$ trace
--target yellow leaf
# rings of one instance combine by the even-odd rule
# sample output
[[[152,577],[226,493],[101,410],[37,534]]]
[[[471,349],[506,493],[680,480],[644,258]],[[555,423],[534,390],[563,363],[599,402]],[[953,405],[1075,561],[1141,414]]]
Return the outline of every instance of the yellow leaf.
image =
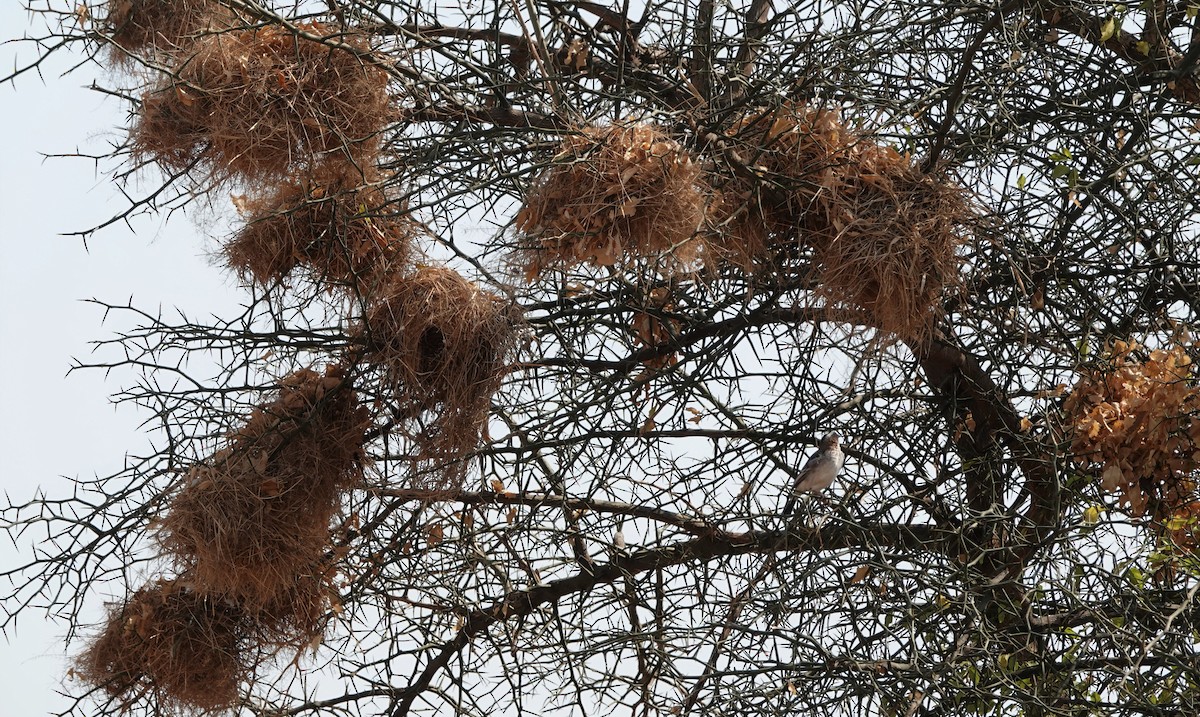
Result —
[[[1096,505],[1092,505],[1085,510],[1083,516],[1083,522],[1087,525],[1095,525],[1099,520],[1101,513],[1101,508]]]
[[[1109,17],[1104,23],[1101,29],[1101,34],[1100,41],[1105,42],[1114,36],[1116,32],[1116,17]]]

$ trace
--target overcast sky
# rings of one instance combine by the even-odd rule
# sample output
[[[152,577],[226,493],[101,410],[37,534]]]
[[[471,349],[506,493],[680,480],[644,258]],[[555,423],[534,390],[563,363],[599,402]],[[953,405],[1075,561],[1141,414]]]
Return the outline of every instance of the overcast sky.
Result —
[[[213,266],[208,254],[219,225],[200,231],[195,221],[181,215],[165,223],[152,219],[110,227],[84,242],[62,234],[94,227],[120,211],[127,201],[88,160],[78,158],[44,159],[42,154],[99,153],[120,136],[127,109],[120,101],[87,88],[98,75],[90,66],[63,78],[72,58],[64,55],[44,67],[41,78],[32,73],[0,87],[0,295],[0,486],[13,503],[29,499],[40,486],[52,495],[67,490],[67,478],[106,475],[120,468],[125,453],[146,445],[137,425],[147,417],[129,408],[114,409],[108,397],[130,381],[130,374],[66,373],[74,358],[87,360],[90,341],[111,337],[112,327],[103,325],[101,310],[82,301],[94,297],[120,303],[128,299],[146,309],[179,307],[194,315],[228,314],[244,296],[229,276]],[[67,666],[60,640],[67,627],[31,610],[5,636],[8,645],[0,645],[0,695],[4,695],[3,715],[34,715],[63,710],[67,701],[55,694]],[[17,1],[0,2],[0,35],[5,41],[24,35],[31,22]],[[36,56],[33,46],[9,42],[0,47],[0,76]],[[28,556],[29,540],[20,543],[26,554],[17,556],[10,545],[0,543],[0,563],[6,570]]]

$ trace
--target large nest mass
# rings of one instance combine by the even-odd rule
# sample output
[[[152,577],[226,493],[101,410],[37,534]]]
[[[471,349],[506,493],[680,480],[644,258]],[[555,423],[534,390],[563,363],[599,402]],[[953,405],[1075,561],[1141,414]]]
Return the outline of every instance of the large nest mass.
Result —
[[[704,217],[706,193],[700,181],[700,170],[680,145],[651,124],[638,124],[630,126],[589,127],[565,139],[551,165],[535,180],[515,221],[520,237],[516,260],[531,281],[548,268],[568,267],[585,261],[605,267],[633,257],[657,257],[673,268],[693,264],[700,253],[701,243],[695,237]]]
[[[391,383],[397,386],[398,411],[406,418],[406,427],[418,450],[415,458],[429,469],[418,472],[415,487],[437,490],[458,487],[465,473],[465,458],[476,448],[488,418],[491,398],[500,385],[514,341],[516,317],[510,303],[482,289],[449,268],[421,267],[411,274],[396,276],[369,305],[363,329],[367,360],[379,364]]]
[[[204,596],[178,580],[159,580],[138,591],[125,603],[110,610],[104,629],[89,645],[77,662],[76,670],[82,678],[101,687],[112,696],[127,705],[150,693],[166,703],[197,711],[218,710],[237,701],[239,683],[249,670],[244,653],[245,636],[241,611],[223,600]]]
[[[848,163],[849,135],[834,111],[786,105],[773,111],[755,114],[737,121],[729,132],[729,146],[736,160],[745,164],[740,173],[723,179],[713,178],[716,196],[711,205],[709,220],[724,229],[716,250],[741,255],[747,248],[762,246],[767,236],[773,244],[784,244],[795,240],[805,217],[820,189],[833,183],[835,172]]]
[[[365,39],[329,26],[310,23],[298,26],[302,32],[325,40],[311,40],[274,26],[206,35],[198,40],[181,60],[173,76],[145,95],[131,139],[134,153],[157,160],[173,171],[182,171],[201,161],[217,176],[239,175],[245,180],[276,180],[293,176],[299,170],[335,157],[366,166],[372,164],[380,143],[380,134],[391,116],[387,90],[388,74],[373,60]]]
[[[188,47],[203,33],[233,27],[237,14],[216,0],[111,0],[106,5],[106,13],[98,24],[101,30],[115,46],[114,59],[120,63],[127,59],[126,53],[149,55],[157,53],[176,54]]]
[[[717,217],[728,229],[722,251],[734,255],[736,263],[750,263],[741,247],[808,247],[819,270],[818,293],[835,305],[866,311],[875,327],[905,339],[922,339],[928,335],[941,307],[942,296],[961,287],[959,249],[965,239],[963,230],[973,214],[966,192],[939,177],[923,172],[907,157],[849,129],[833,111],[787,106],[739,124],[735,129],[736,141],[762,181],[729,183],[721,206],[731,217]]]
[[[265,285],[283,280],[299,266],[308,270],[319,280],[364,290],[383,272],[401,266],[408,259],[419,225],[407,216],[403,204],[391,200],[380,182],[341,162],[274,187],[266,196],[240,197],[239,208],[248,222],[224,248],[228,264],[244,278]]]
[[[279,611],[291,600],[298,606],[314,592],[304,586],[318,576],[329,544],[330,521],[340,506],[340,493],[361,482],[364,436],[371,419],[336,366],[323,374],[304,369],[283,380],[277,399],[255,410],[247,423],[233,434],[228,446],[192,470],[160,523],[159,541],[194,581],[207,592],[231,597],[251,613]]]

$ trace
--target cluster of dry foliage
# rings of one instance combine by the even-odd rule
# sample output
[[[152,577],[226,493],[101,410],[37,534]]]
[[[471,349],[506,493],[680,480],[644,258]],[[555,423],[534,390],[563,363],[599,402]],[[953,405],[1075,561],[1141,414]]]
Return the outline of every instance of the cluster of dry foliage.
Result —
[[[965,191],[915,167],[910,159],[851,130],[832,111],[786,106],[781,111],[749,119],[736,128],[735,141],[765,179],[756,189],[743,186],[733,203],[752,207],[733,236],[752,234],[761,227],[768,232],[767,246],[795,241],[811,251],[816,268],[816,292],[836,305],[864,310],[879,329],[905,339],[926,337],[940,311],[942,297],[961,287],[959,248],[964,240],[963,228],[973,215]]]
[[[413,444],[413,485],[440,491],[462,486],[467,458],[478,444],[512,344],[515,319],[507,304],[450,270],[415,263],[419,226],[388,190],[379,170],[380,134],[391,118],[388,77],[361,37],[326,24],[230,29],[233,16],[215,2],[120,1],[111,5],[105,26],[117,55],[135,51],[167,61],[175,71],[146,94],[130,137],[134,154],[174,172],[201,171],[212,181],[229,181],[252,190],[235,200],[246,222],[224,247],[227,262],[244,280],[269,287],[288,281],[298,269],[326,290],[348,289],[366,309],[356,331],[360,344],[345,364],[376,366],[394,393]],[[151,583],[111,611],[105,627],[80,658],[78,673],[128,705],[148,694],[169,705],[206,710],[228,706],[260,656],[301,649],[321,639],[329,613],[339,607],[331,581],[336,569],[330,529],[345,492],[362,484],[364,440],[373,418],[359,401],[342,364],[320,372],[304,369],[282,380],[277,398],[256,408],[224,449],[191,469],[158,525],[159,543],[179,576]]]
[[[1118,502],[1136,516],[1150,515],[1159,526],[1168,525],[1177,545],[1189,549],[1197,545],[1189,517],[1197,512],[1196,479],[1200,464],[1200,393],[1194,364],[1182,345],[1146,352],[1134,342],[1116,341],[1104,366],[1085,373],[1065,402],[1063,410],[1071,430],[1071,452],[1078,466],[1098,472],[1102,490],[1119,496]]]
[[[817,293],[834,305],[865,311],[877,328],[905,339],[926,337],[938,315],[942,297],[961,287],[959,251],[972,211],[965,191],[915,167],[910,159],[847,128],[833,111],[788,105],[738,121],[721,144],[728,156],[742,158],[741,173],[725,178],[701,172],[700,163],[657,128],[648,125],[589,127],[564,141],[552,165],[532,185],[515,224],[522,237],[516,256],[530,281],[547,269],[587,262],[604,266],[626,260],[654,256],[670,273],[693,268],[701,261],[710,267],[733,266],[750,273],[768,268],[783,271],[783,258],[810,251]]]

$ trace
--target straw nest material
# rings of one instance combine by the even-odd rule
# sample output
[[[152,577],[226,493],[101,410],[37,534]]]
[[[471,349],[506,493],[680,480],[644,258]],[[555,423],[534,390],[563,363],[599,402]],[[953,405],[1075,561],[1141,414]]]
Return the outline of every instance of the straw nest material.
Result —
[[[729,230],[716,250],[732,254],[740,264],[749,261],[745,253],[763,246],[786,249],[795,243],[810,248],[819,272],[818,293],[834,304],[867,311],[877,328],[903,338],[918,339],[927,336],[940,309],[942,296],[960,286],[958,249],[964,241],[963,228],[973,214],[965,192],[937,177],[924,173],[906,157],[848,129],[833,111],[788,106],[746,121],[735,128],[736,142],[763,180],[753,189],[742,183],[717,206],[737,208],[730,218],[722,219]]]
[[[371,60],[366,40],[324,24],[302,23],[299,30],[326,40],[311,40],[275,26],[204,35],[191,48],[172,77],[144,97],[139,118],[131,134],[134,154],[154,159],[175,172],[202,161],[219,177],[237,172],[244,180],[277,179],[293,175],[298,167],[308,167],[334,156],[368,167],[379,145],[379,134],[390,118],[386,72]]]
[[[1132,342],[1119,341],[1114,344],[1106,366],[1085,372],[1062,407],[1072,439],[1071,450],[1076,464],[1096,473],[1103,491],[1118,495],[1118,503],[1135,516],[1148,514],[1161,522],[1169,520],[1180,508],[1194,501],[1196,488],[1195,477],[1200,469],[1200,389],[1194,364],[1181,346],[1144,353]]]
[[[448,268],[420,267],[414,273],[398,276],[376,296],[367,310],[363,332],[366,360],[379,364],[397,388],[400,414],[407,420],[407,431],[418,449],[414,458],[426,468],[418,472],[414,487],[441,490],[459,487],[466,471],[466,458],[477,446],[488,419],[491,397],[499,387],[514,342],[516,318],[509,303],[483,289]]]
[[[798,237],[814,199],[823,187],[836,184],[836,172],[849,164],[849,149],[852,138],[833,112],[787,105],[774,111],[751,116],[738,121],[729,132],[730,146],[746,166],[740,175],[722,180],[714,177],[715,197],[710,207],[709,223],[723,228],[720,235],[712,239],[714,252],[754,260],[753,251],[760,249],[771,250],[794,242]],[[755,173],[759,181],[753,181],[744,176],[747,171]]]
[[[318,572],[329,544],[329,523],[339,507],[339,493],[361,480],[364,437],[370,419],[338,367],[330,367],[324,374],[302,369],[283,380],[277,399],[255,410],[246,425],[233,434],[229,445],[203,464],[194,467],[161,522],[159,538],[163,546],[204,592],[228,596],[253,614],[301,612],[296,601],[311,600],[312,590],[296,592]]]
[[[716,271],[725,266],[735,267],[748,275],[776,268],[775,248],[780,244],[774,240],[761,206],[746,182],[733,181],[727,183],[725,189],[713,187],[703,229],[704,247],[703,264],[709,271]]]
[[[694,238],[704,216],[706,198],[699,169],[682,147],[653,125],[641,124],[629,126],[588,127],[565,140],[550,165],[533,184],[515,221],[520,237],[515,260],[530,281],[550,267],[569,267],[585,261],[605,267],[636,257],[660,257],[670,265],[685,266],[696,262],[702,244]]]
[[[76,671],[84,679],[99,686],[126,705],[150,694],[161,701],[196,710],[214,710],[229,706],[238,700],[238,684],[250,669],[244,655],[245,637],[241,612],[230,602],[200,594],[179,580],[159,580],[138,591],[124,604],[111,609],[104,629],[77,661]]]
[[[239,198],[238,206],[248,222],[224,249],[228,263],[245,280],[267,285],[285,279],[298,265],[308,269],[320,280],[362,288],[375,272],[402,265],[408,258],[419,225],[403,213],[405,207],[390,200],[383,188],[351,166],[338,162],[333,168],[324,165],[311,175],[284,183],[265,196]]]
[[[100,28],[121,51],[145,54],[154,52],[175,53],[188,46],[204,31],[233,27],[236,14],[216,0],[110,0],[106,7],[107,13],[100,23]],[[120,60],[123,55],[119,54],[115,58]]]

